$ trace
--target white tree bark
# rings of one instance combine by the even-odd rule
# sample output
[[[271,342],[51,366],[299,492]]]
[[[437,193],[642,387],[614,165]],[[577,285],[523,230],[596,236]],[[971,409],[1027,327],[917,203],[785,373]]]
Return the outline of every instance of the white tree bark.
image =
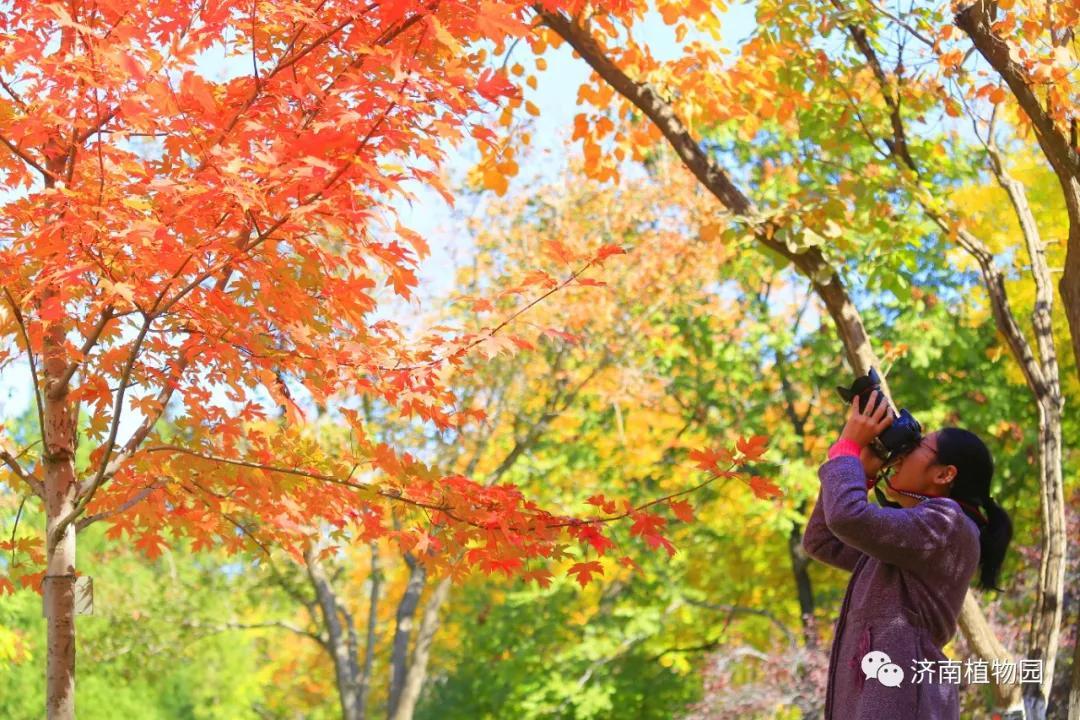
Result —
[[[76,528],[69,522],[57,536],[57,525],[74,510],[77,490],[74,463],[75,438],[73,413],[66,385],[60,382],[67,368],[63,323],[53,321],[46,325],[43,349],[42,405],[43,409],[43,455],[46,525],[47,568],[43,586],[44,594],[44,612],[47,627],[46,658],[46,700],[48,720],[75,720],[75,615],[74,586],[76,563]],[[51,288],[45,294],[44,301],[57,296],[59,289]]]

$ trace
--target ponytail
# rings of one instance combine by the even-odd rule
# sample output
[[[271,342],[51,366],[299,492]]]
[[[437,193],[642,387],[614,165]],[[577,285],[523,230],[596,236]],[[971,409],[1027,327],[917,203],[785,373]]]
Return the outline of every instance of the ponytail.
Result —
[[[987,525],[980,528],[980,577],[979,586],[983,589],[1003,590],[997,586],[1001,568],[1013,531],[1012,522],[1006,511],[987,495],[982,504],[983,509],[988,521]]]
[[[1007,512],[990,497],[990,483],[994,470],[992,455],[981,439],[970,431],[950,427],[939,431],[936,463],[947,465],[954,465],[957,469],[957,475],[951,487],[950,497],[955,500],[980,529],[979,588],[1001,591],[998,585],[1002,564],[1013,533],[1012,522]]]

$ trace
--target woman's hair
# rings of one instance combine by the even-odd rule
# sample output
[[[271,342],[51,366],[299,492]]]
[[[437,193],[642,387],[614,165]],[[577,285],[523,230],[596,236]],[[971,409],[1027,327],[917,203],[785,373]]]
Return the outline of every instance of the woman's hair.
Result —
[[[994,469],[993,458],[988,448],[976,434],[960,428],[950,427],[938,431],[936,463],[946,465],[954,465],[957,469],[949,497],[960,502],[962,509],[980,528],[980,575],[979,586],[984,589],[1002,590],[997,585],[1003,560],[1013,532],[1011,519],[1004,509],[990,498],[990,484]],[[982,518],[973,508],[977,506],[982,509]]]

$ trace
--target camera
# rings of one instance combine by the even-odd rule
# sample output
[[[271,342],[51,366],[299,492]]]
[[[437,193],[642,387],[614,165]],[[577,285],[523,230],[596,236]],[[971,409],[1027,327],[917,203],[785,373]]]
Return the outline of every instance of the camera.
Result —
[[[893,422],[869,444],[871,450],[888,465],[912,451],[922,439],[922,426],[906,409],[901,409],[898,416],[890,407],[889,411],[893,418]],[[860,411],[865,413],[874,390],[880,391],[881,379],[872,367],[868,374],[855,379],[850,388],[837,387],[838,393],[849,405],[854,398],[858,397]],[[879,404],[888,402],[883,394],[879,394],[878,399]]]

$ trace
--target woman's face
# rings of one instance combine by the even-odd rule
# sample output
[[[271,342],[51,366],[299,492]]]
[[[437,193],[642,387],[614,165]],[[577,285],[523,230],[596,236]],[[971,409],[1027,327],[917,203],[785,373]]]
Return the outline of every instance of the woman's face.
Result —
[[[947,496],[952,481],[956,473],[956,467],[952,465],[943,465],[938,462],[937,454],[938,432],[924,436],[918,446],[899,461],[895,467],[895,472],[884,487],[886,496],[893,500],[897,499],[887,486],[906,491],[931,496]]]

